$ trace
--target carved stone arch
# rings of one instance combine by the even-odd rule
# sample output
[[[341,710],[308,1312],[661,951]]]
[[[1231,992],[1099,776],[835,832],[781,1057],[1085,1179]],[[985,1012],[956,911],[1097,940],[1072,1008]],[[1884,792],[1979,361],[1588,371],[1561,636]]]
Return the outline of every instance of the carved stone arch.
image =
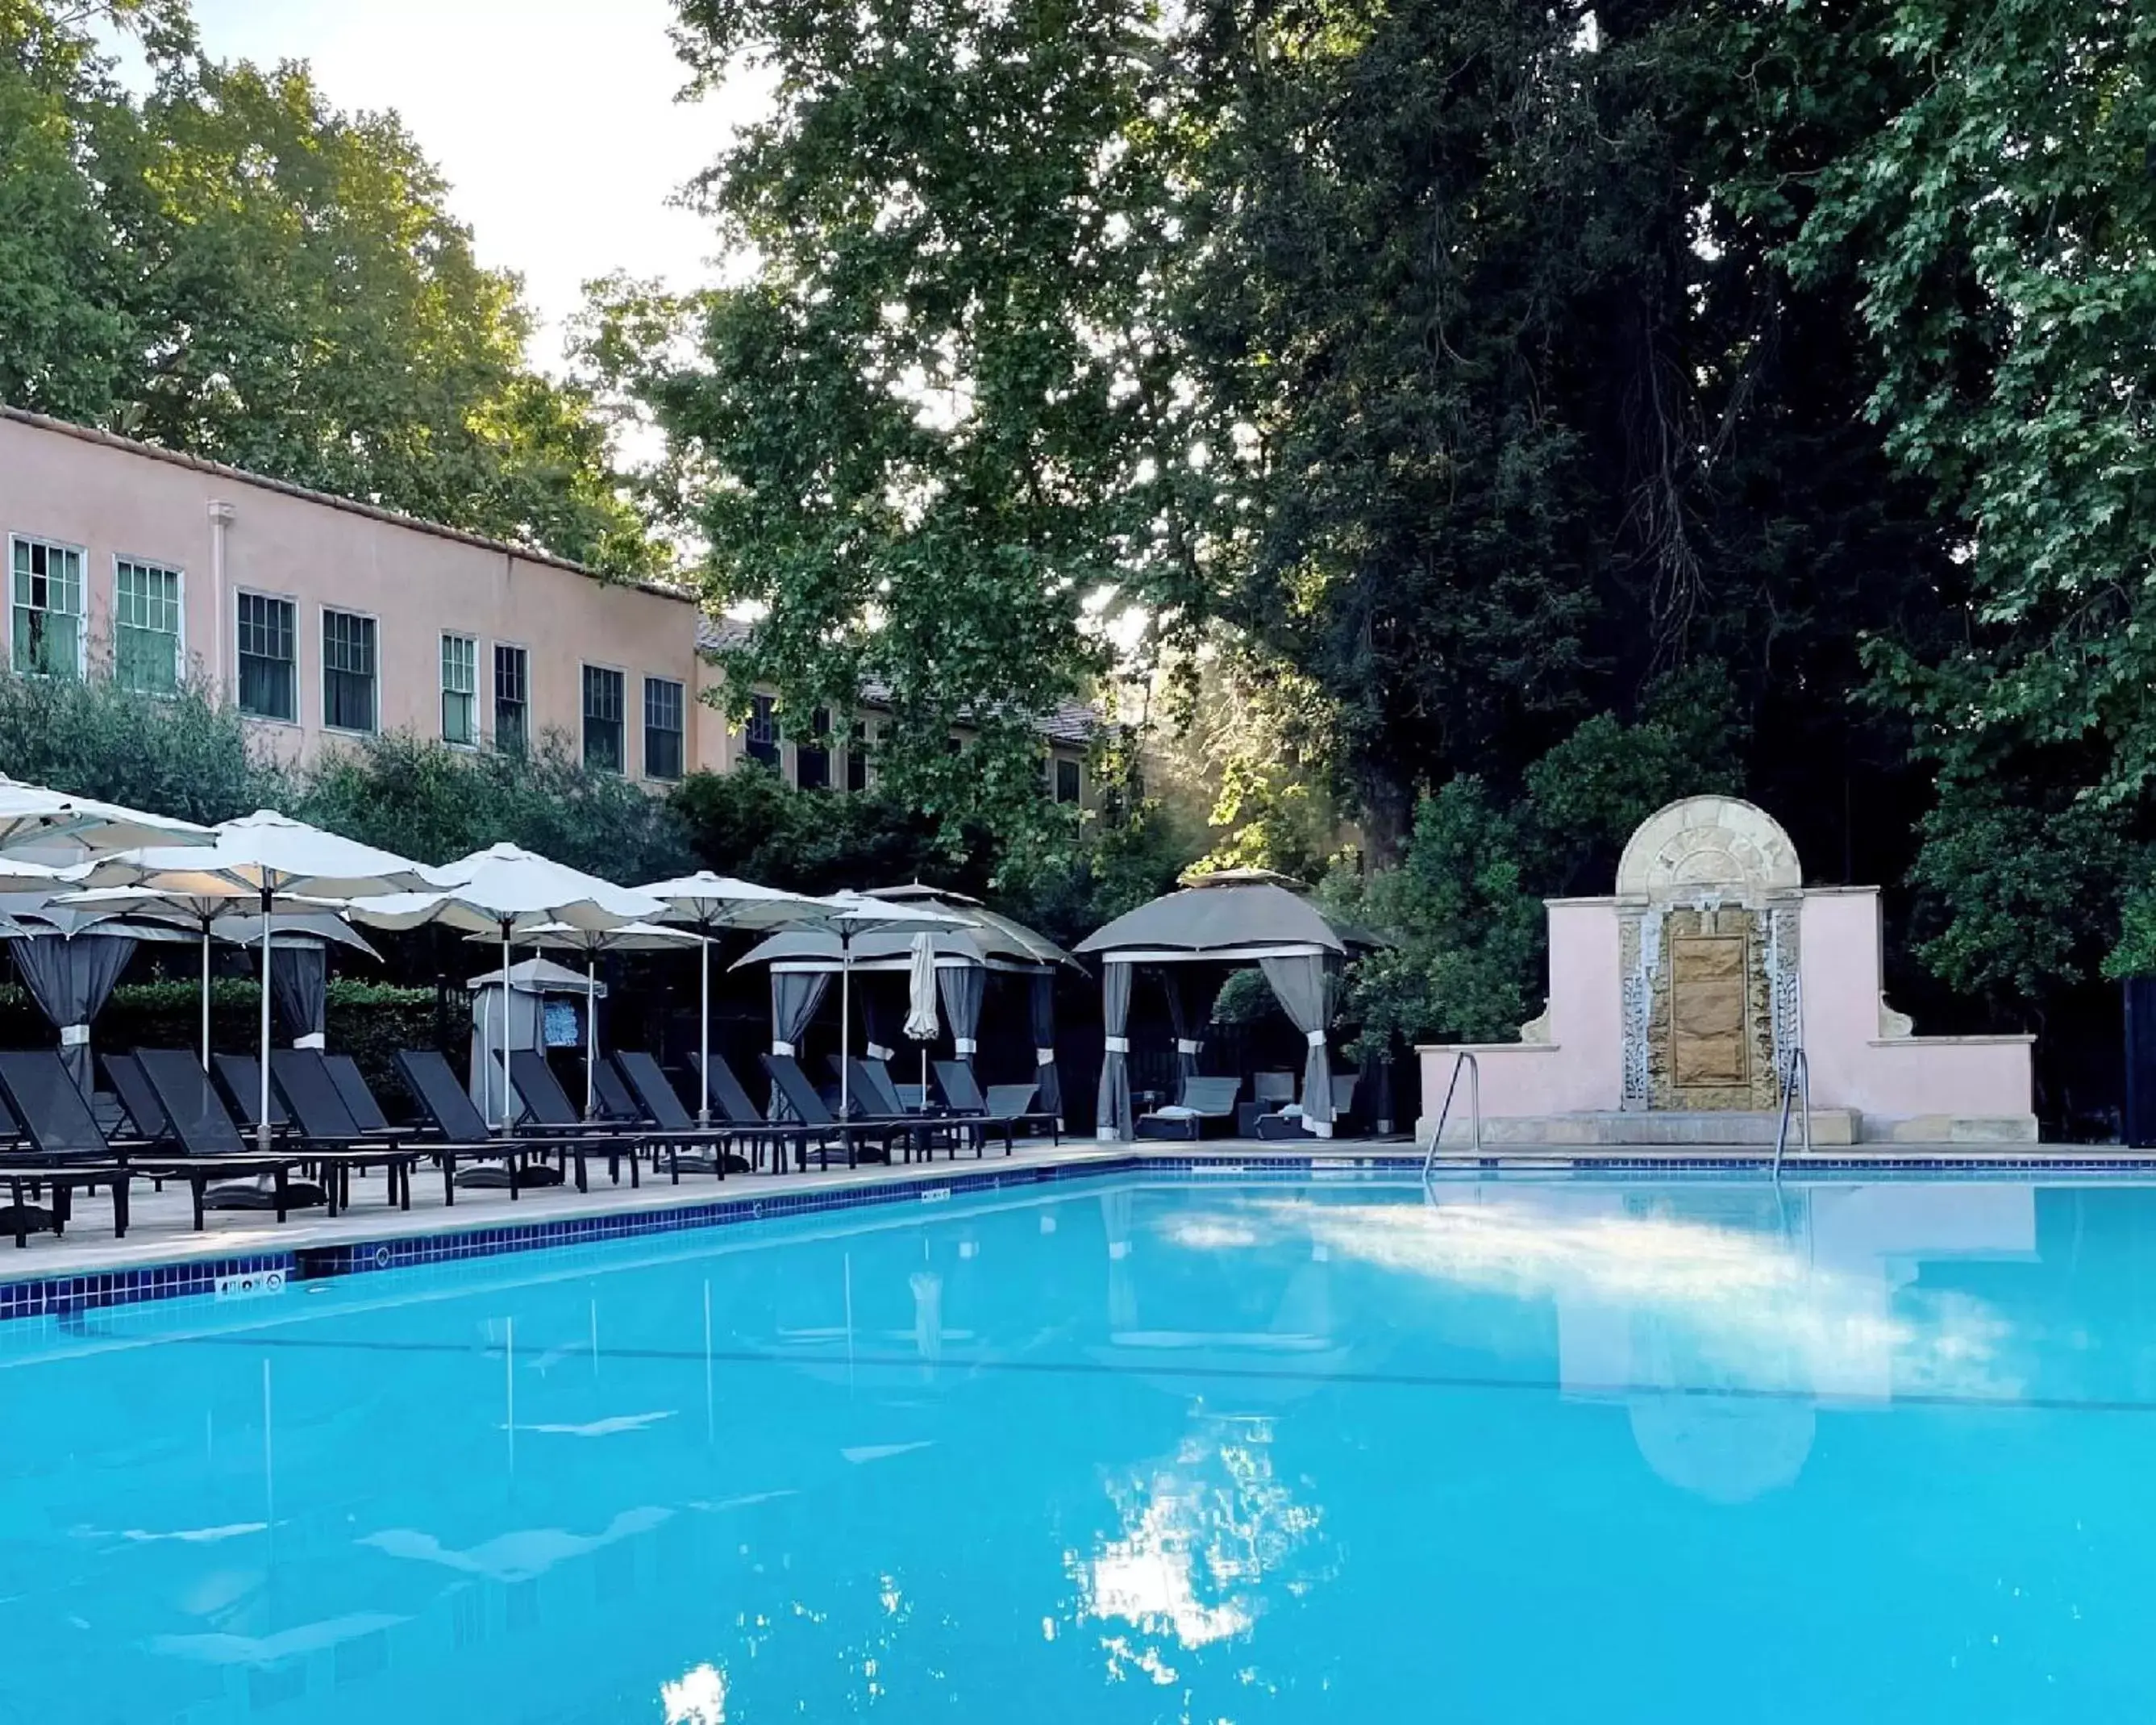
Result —
[[[1701,893],[1719,893],[1748,903],[1800,888],[1802,877],[1798,855],[1786,831],[1768,813],[1743,798],[1699,795],[1674,802],[1651,815],[1635,831],[1620,859],[1615,883],[1618,896],[1663,901],[1690,899]]]

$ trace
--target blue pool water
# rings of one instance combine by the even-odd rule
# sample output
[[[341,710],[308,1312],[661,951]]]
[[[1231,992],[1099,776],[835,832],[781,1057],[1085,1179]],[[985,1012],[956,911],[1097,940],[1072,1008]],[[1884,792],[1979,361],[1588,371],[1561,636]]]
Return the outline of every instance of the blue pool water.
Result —
[[[192,1300],[0,1332],[0,1722],[272,1721],[685,1725],[866,1717],[912,1721],[2087,1721],[2148,1717],[2156,1695],[2156,1188],[1936,1182],[1772,1189],[1761,1182],[1480,1183],[1245,1183],[1219,1178],[1091,1180],[315,1284],[249,1302]]]

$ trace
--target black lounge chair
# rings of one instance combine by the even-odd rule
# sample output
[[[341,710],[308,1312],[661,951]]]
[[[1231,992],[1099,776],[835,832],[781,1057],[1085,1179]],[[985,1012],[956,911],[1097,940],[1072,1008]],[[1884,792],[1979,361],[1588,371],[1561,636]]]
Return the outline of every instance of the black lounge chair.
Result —
[[[410,1170],[421,1152],[404,1147],[395,1136],[363,1130],[346,1106],[320,1050],[275,1050],[271,1055],[271,1078],[310,1154],[329,1151],[339,1180],[340,1204],[349,1204],[349,1173],[380,1163],[386,1170],[388,1201],[408,1211],[410,1207]]]
[[[770,1120],[757,1107],[724,1056],[712,1052],[707,1067],[698,1053],[688,1055],[690,1065],[705,1079],[714,1117],[741,1136],[749,1137],[752,1152],[759,1151],[763,1142],[773,1143],[773,1173],[782,1171],[780,1147],[789,1141],[794,1147],[796,1168],[805,1169],[812,1140],[819,1147],[829,1142],[829,1133],[811,1128],[803,1122]]]
[[[578,1191],[588,1190],[585,1160],[587,1153],[616,1154],[621,1147],[619,1141],[562,1136],[495,1136],[442,1055],[434,1050],[403,1050],[393,1056],[399,1074],[436,1134],[420,1142],[416,1147],[440,1160],[445,1177],[445,1201],[453,1205],[459,1158],[479,1165],[467,1168],[462,1183],[471,1187],[506,1185],[514,1200],[524,1188],[562,1183],[561,1169],[547,1163],[551,1155],[574,1163]]]
[[[1033,1109],[1038,1086],[1029,1084],[991,1086],[984,1095],[973,1072],[965,1062],[952,1060],[932,1063],[937,1085],[952,1107],[960,1117],[973,1119],[988,1129],[1000,1129],[1008,1155],[1013,1153],[1014,1133],[1022,1127],[1030,1132],[1045,1128],[1060,1145],[1060,1122],[1052,1111]]]
[[[130,1158],[136,1171],[157,1179],[185,1179],[193,1196],[195,1228],[203,1229],[205,1210],[274,1210],[281,1223],[292,1209],[322,1204],[336,1213],[329,1190],[290,1177],[305,1157],[288,1151],[264,1152],[244,1141],[193,1053],[183,1050],[137,1050],[134,1058],[167,1117],[172,1145],[156,1154]],[[267,1190],[251,1182],[266,1175],[273,1182]]]
[[[213,1074],[231,1112],[241,1128],[251,1133],[259,1127],[261,1065],[257,1055],[215,1053],[212,1056]],[[289,1128],[291,1120],[273,1084],[270,1095],[270,1123],[275,1132]]]
[[[611,1059],[601,1056],[592,1067],[591,1081],[600,1118],[607,1122],[627,1124],[645,1120],[646,1115]]]
[[[781,1141],[798,1134],[787,1128],[755,1121],[737,1123],[722,1112],[711,1124],[699,1127],[651,1054],[635,1050],[616,1050],[611,1059],[644,1118],[667,1136],[670,1168],[677,1183],[680,1170],[701,1173],[751,1172],[755,1163],[732,1150],[737,1142]],[[712,1147],[708,1156],[691,1148],[684,1153],[681,1145],[706,1142]]]
[[[9,1189],[10,1204],[0,1215],[0,1225],[13,1234],[18,1249],[26,1248],[32,1228],[61,1236],[71,1214],[74,1193],[107,1184],[112,1189],[116,1238],[124,1238],[129,1221],[129,1168],[106,1141],[79,1087],[56,1051],[0,1052],[0,1132],[19,1142],[0,1152],[0,1178]],[[53,1200],[49,1209],[32,1201],[49,1189]]]
[[[166,1147],[172,1139],[170,1121],[133,1055],[110,1054],[103,1057],[105,1070],[130,1126],[140,1144],[154,1149]]]
[[[983,1127],[980,1119],[945,1106],[910,1101],[891,1078],[885,1061],[863,1057],[854,1058],[851,1096],[855,1118],[914,1121],[920,1128],[916,1135],[924,1153],[932,1157],[932,1145],[940,1141],[947,1146],[954,1158],[961,1142],[979,1149]]]
[[[632,1187],[640,1186],[635,1139],[627,1137],[620,1126],[584,1120],[562,1089],[543,1055],[534,1050],[510,1050],[506,1070],[526,1113],[518,1129],[528,1131],[535,1126],[545,1132],[579,1132],[607,1153],[611,1178],[619,1184],[621,1154],[627,1151]],[[494,1056],[499,1063],[502,1057],[498,1050]],[[579,1190],[585,1189],[580,1177]]]
[[[309,1086],[316,1103],[315,1127],[295,1118],[279,1074],[290,1069],[287,1056],[318,1062],[322,1056],[316,1050],[273,1050],[270,1117],[275,1151],[297,1157],[330,1194],[331,1215],[348,1205],[351,1175],[378,1163],[388,1169],[388,1201],[409,1206],[405,1191],[409,1163],[418,1156],[362,1132],[343,1106],[325,1075],[321,1081],[327,1096]],[[242,1150],[256,1147],[247,1138],[259,1135],[260,1065],[256,1055],[213,1055],[221,1086],[235,1104],[226,1124],[237,1118],[239,1128],[229,1133],[220,1127],[213,1105],[203,1112],[198,1139],[186,1147],[207,1153],[231,1153],[235,1138]]]
[[[324,1054],[323,1062],[350,1117],[362,1132],[371,1134],[385,1133],[393,1130],[354,1059],[351,1055]]]
[[[1134,1124],[1137,1137],[1198,1140],[1209,1131],[1231,1131],[1235,1124],[1235,1102],[1240,1086],[1240,1079],[1231,1077],[1193,1077],[1183,1080],[1178,1101],[1170,1108],[1141,1116]]]
[[[828,1169],[830,1137],[837,1136],[842,1142],[849,1168],[858,1166],[863,1144],[872,1142],[880,1145],[886,1162],[892,1159],[892,1145],[902,1138],[910,1160],[920,1145],[923,1123],[917,1117],[863,1117],[841,1122],[832,1113],[793,1055],[763,1054],[758,1058],[778,1091],[806,1129],[819,1136],[818,1151],[820,1166]]]

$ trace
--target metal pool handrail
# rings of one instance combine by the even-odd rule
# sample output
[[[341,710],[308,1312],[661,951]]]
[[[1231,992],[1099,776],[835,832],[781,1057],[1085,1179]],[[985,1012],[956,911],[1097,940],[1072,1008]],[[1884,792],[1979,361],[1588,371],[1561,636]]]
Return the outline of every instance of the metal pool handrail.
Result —
[[[1779,1183],[1788,1140],[1792,1101],[1801,1094],[1802,1118],[1800,1129],[1803,1151],[1808,1158],[1813,1149],[1808,1055],[1800,1045],[1792,1050],[1784,1073],[1779,1102],[1779,1117],[1771,1176]]]
[[[1479,1064],[1474,1053],[1463,1051],[1457,1055],[1450,1083],[1426,1153],[1422,1176],[1426,1182],[1430,1176],[1463,1068],[1469,1075],[1472,1150],[1478,1156],[1482,1150],[1482,1133],[1479,1101]]]

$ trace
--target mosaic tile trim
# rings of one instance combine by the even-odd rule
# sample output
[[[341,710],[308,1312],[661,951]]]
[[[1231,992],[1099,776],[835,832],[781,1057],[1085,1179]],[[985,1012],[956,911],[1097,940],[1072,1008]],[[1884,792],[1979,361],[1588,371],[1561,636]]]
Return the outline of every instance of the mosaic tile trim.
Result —
[[[924,1191],[957,1194],[1131,1171],[1142,1165],[1137,1157],[1122,1157],[1086,1163],[1021,1165],[858,1187],[799,1190],[641,1210],[470,1230],[433,1235],[383,1239],[160,1266],[0,1283],[0,1319],[47,1317],[121,1305],[216,1292],[221,1280],[275,1273],[290,1282],[515,1252],[587,1244],[866,1206],[918,1202]]]
[[[275,1275],[289,1280],[297,1273],[298,1260],[295,1252],[277,1252],[69,1276],[56,1276],[0,1284],[0,1320],[59,1317],[141,1301],[215,1293],[220,1282],[234,1278],[258,1278]]]
[[[638,1210],[369,1240],[120,1271],[0,1282],[0,1321],[56,1317],[151,1301],[212,1294],[228,1279],[274,1276],[287,1281],[311,1281],[511,1253],[586,1245],[865,1207],[921,1202],[924,1194],[953,1195],[1132,1173],[1304,1180],[1331,1175],[1420,1173],[1420,1153],[1378,1152],[1203,1156],[1130,1154],[1083,1163],[1016,1165],[855,1187],[799,1189]],[[1902,1173],[1938,1175],[2152,1173],[2156,1159],[2113,1156],[1979,1158],[1941,1155],[1839,1159],[1815,1155],[1783,1171],[1787,1181]],[[1530,1156],[1441,1158],[1437,1172],[1452,1175],[1661,1176],[1719,1172],[1759,1173],[1768,1158],[1762,1154],[1644,1158]]]

